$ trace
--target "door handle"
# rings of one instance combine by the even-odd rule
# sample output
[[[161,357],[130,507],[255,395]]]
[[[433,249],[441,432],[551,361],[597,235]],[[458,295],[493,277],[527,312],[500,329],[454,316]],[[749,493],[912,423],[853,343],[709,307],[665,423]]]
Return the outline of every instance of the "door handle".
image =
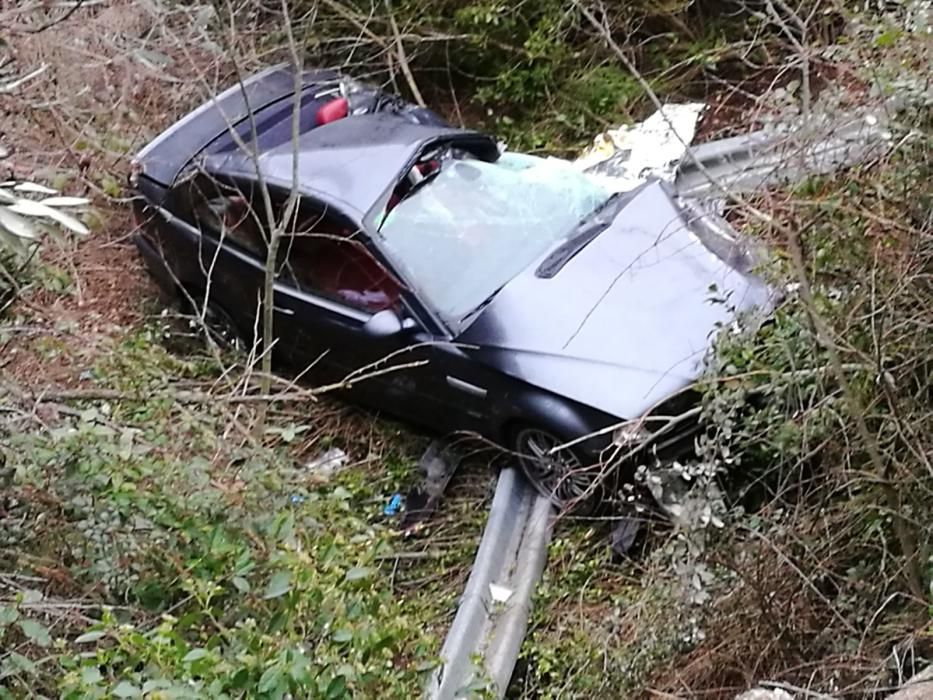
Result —
[[[280,313],[286,315],[290,316],[295,314],[294,310],[284,307],[273,306],[274,312]]]
[[[487,390],[483,388],[470,383],[455,377],[448,375],[446,378],[447,384],[451,387],[480,398],[485,398],[487,395]]]

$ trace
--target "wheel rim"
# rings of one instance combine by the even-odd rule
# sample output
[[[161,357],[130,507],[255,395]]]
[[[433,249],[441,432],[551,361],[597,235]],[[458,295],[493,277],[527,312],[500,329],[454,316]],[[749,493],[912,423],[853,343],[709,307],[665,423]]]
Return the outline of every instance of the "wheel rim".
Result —
[[[216,344],[222,347],[238,351],[243,349],[244,344],[237,330],[236,325],[232,318],[224,309],[209,301],[204,310],[203,320],[205,329]]]
[[[594,497],[596,476],[591,470],[585,467],[577,454],[568,448],[558,449],[565,441],[546,431],[534,428],[525,428],[518,433],[515,441],[520,464],[525,474],[534,487],[543,495],[560,507],[578,504]]]

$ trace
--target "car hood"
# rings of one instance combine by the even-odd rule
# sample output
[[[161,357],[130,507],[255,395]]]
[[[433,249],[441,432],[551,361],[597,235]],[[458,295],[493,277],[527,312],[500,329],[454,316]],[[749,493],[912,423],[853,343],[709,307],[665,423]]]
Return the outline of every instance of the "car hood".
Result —
[[[505,286],[457,340],[473,348],[469,352],[478,360],[529,383],[619,417],[634,418],[697,378],[703,369],[704,361],[717,329],[730,325],[739,311],[771,309],[773,297],[768,287],[751,273],[754,257],[751,251],[718,217],[678,203],[662,182],[648,183],[617,213],[609,226],[548,279],[534,274],[541,258]]]

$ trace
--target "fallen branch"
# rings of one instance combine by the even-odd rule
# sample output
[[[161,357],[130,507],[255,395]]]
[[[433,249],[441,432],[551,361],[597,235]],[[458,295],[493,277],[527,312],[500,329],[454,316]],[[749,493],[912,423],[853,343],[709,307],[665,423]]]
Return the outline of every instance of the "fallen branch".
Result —
[[[48,65],[43,63],[40,67],[21,77],[6,84],[0,85],[0,94],[10,94],[23,84],[29,81],[40,75],[47,70]]]
[[[421,360],[372,371],[364,376],[344,380],[312,389],[301,389],[276,393],[264,393],[237,395],[220,395],[208,392],[193,390],[173,390],[144,394],[121,390],[92,388],[88,389],[55,389],[43,390],[38,393],[29,393],[9,384],[5,385],[6,390],[20,400],[29,400],[39,403],[62,401],[131,401],[138,402],[165,399],[181,403],[213,403],[236,404],[306,400],[316,401],[321,394],[351,388],[360,382],[396,371],[418,367],[427,364],[427,360]]]

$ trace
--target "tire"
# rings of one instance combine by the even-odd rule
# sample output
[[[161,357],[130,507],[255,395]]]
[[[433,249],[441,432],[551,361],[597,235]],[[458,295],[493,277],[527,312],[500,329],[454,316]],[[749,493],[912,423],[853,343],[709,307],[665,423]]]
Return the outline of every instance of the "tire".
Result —
[[[547,498],[560,510],[585,515],[593,513],[601,503],[604,493],[599,465],[589,466],[581,454],[572,448],[564,448],[551,453],[552,449],[564,444],[569,441],[548,430],[532,426],[519,426],[511,432],[510,446],[518,460],[522,472],[538,493]]]

